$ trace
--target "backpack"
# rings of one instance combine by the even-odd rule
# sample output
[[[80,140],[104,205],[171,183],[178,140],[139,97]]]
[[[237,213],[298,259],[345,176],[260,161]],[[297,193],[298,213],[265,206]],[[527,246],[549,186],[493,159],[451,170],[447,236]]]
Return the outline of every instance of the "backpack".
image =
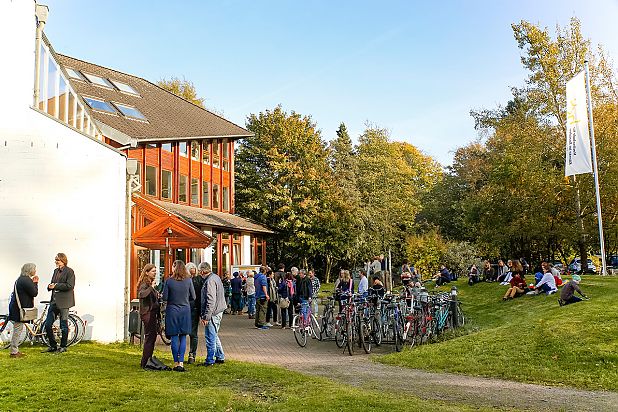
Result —
[[[157,371],[167,371],[172,370],[172,368],[166,365],[154,356],[151,356],[148,360],[145,366],[145,368],[150,370]]]

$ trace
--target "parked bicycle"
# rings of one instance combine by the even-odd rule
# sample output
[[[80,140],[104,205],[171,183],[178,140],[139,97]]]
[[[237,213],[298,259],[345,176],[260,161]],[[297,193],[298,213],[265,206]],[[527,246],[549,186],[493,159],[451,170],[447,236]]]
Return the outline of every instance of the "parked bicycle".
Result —
[[[301,308],[300,313],[294,316],[292,324],[292,329],[297,342],[301,347],[305,347],[307,343],[307,337],[310,336],[321,341],[320,326],[317,320],[311,310],[310,300],[307,301],[301,302]]]

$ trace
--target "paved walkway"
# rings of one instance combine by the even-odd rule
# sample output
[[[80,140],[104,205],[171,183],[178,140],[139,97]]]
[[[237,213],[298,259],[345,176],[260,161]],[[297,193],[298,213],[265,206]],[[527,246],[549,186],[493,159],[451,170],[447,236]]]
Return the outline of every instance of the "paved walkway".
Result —
[[[220,335],[227,359],[270,364],[311,375],[322,376],[356,386],[401,393],[408,391],[421,398],[462,403],[474,406],[494,407],[504,409],[514,409],[549,411],[618,411],[618,392],[588,391],[559,387],[552,387],[461,375],[438,373],[386,365],[374,362],[359,348],[352,357],[346,354],[331,341],[320,342],[316,340],[310,340],[305,348],[298,347],[291,330],[277,327],[266,330],[255,329],[252,321],[245,315],[224,315]],[[392,345],[383,345],[372,350],[372,355],[393,352]],[[197,361],[203,361],[205,354],[202,330]]]

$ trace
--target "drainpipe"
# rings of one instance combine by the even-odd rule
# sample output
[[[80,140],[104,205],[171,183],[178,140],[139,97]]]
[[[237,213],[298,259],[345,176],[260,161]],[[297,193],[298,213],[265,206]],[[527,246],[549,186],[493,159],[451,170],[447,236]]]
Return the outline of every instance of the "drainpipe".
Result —
[[[124,300],[124,338],[125,342],[129,342],[129,314],[131,310],[130,287],[130,279],[132,251],[131,228],[131,197],[133,192],[139,188],[139,184],[136,183],[137,163],[137,159],[126,159],[126,183],[125,228],[125,249],[126,253],[125,264],[125,277]]]
[[[35,67],[34,106],[38,108],[38,103],[40,92],[40,64],[41,66],[40,57],[40,53],[43,30],[49,13],[49,8],[45,5],[35,4],[35,14],[37,21],[36,35],[35,48]]]

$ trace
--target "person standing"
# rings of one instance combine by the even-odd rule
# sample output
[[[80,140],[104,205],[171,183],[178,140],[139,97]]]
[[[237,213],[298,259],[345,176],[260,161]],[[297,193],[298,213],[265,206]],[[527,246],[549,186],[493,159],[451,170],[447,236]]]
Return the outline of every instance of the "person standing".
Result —
[[[182,261],[178,260],[172,264],[172,276],[165,282],[162,299],[167,302],[166,308],[165,327],[166,336],[171,339],[171,349],[174,360],[174,366],[173,370],[179,372],[185,372],[184,363],[184,358],[186,347],[186,335],[191,334],[191,313],[190,300],[195,300],[195,293],[192,282],[186,269],[185,265]]]
[[[268,295],[270,298],[268,301],[266,316],[266,326],[271,327],[274,325],[270,323],[271,318],[275,324],[280,324],[280,322],[277,322],[278,317],[278,313],[277,304],[279,300],[277,285],[275,280],[273,271],[271,269],[267,269],[266,273],[267,275],[268,291]]]
[[[291,328],[293,319],[293,302],[295,298],[295,282],[292,274],[288,272],[279,282],[278,289],[280,299],[281,315],[281,327],[282,329],[286,327],[286,319],[288,322],[288,327]]]
[[[51,282],[47,288],[51,293],[50,304],[45,322],[45,329],[49,344],[49,348],[43,352],[55,352],[62,353],[67,351],[68,337],[68,321],[69,309],[75,305],[74,291],[75,281],[75,275],[73,270],[67,266],[68,262],[67,256],[63,253],[58,253],[55,258],[56,268],[53,273]],[[60,317],[61,340],[59,349],[53,332],[53,324],[58,316]]]
[[[142,357],[140,367],[146,369],[146,365],[153,354],[157,335],[157,327],[160,320],[160,315],[159,294],[154,287],[157,267],[153,264],[146,264],[142,270],[138,283],[138,288],[137,295],[140,301],[140,307],[139,311],[141,320],[144,325],[144,339]]]
[[[223,350],[218,334],[220,327],[223,313],[227,308],[227,304],[225,300],[225,293],[222,281],[219,277],[211,271],[211,266],[206,261],[199,264],[199,271],[204,280],[201,292],[200,318],[202,323],[205,327],[205,337],[207,353],[204,366],[210,366],[216,363],[224,363],[225,356]]]
[[[194,263],[189,262],[186,267],[191,277],[196,299],[190,302],[191,308],[191,325],[190,344],[190,348],[187,363],[192,365],[195,361],[198,344],[198,329],[200,320],[201,300],[201,292],[204,280],[203,274],[198,273],[198,268]]]
[[[317,318],[319,309],[318,302],[318,296],[320,289],[321,285],[320,281],[316,275],[315,277],[315,270],[309,270],[309,277],[312,287],[312,311]]]
[[[227,307],[226,311],[224,311],[225,314],[229,314],[231,309],[232,288],[231,284],[231,280],[229,272],[226,271],[224,276],[223,277],[222,282],[224,289],[226,303]]]
[[[242,314],[242,280],[240,276],[238,271],[233,273],[233,278],[231,281],[232,296],[231,301],[232,313],[233,315],[238,314]]]
[[[367,275],[364,270],[360,270],[359,273],[360,277],[358,289],[358,294],[362,296],[363,296],[367,293],[368,289],[368,282]]]
[[[270,297],[268,293],[268,282],[265,274],[261,267],[259,272],[255,278],[255,298],[257,303],[257,307],[255,319],[255,324],[256,328],[261,329],[267,329],[270,327],[266,326],[266,313]]]
[[[249,320],[255,318],[256,293],[255,276],[254,271],[250,270],[246,270],[246,277],[247,275],[245,286],[245,290],[247,298],[247,311]]]
[[[24,322],[21,316],[21,309],[30,308],[34,308],[34,299],[38,294],[38,283],[39,279],[36,273],[36,265],[33,263],[27,263],[22,266],[20,275],[16,281],[14,289],[9,306],[9,311],[8,320],[13,322],[13,333],[11,337],[10,348],[10,358],[18,358],[26,356],[19,350],[19,339],[23,332],[24,326]]]

